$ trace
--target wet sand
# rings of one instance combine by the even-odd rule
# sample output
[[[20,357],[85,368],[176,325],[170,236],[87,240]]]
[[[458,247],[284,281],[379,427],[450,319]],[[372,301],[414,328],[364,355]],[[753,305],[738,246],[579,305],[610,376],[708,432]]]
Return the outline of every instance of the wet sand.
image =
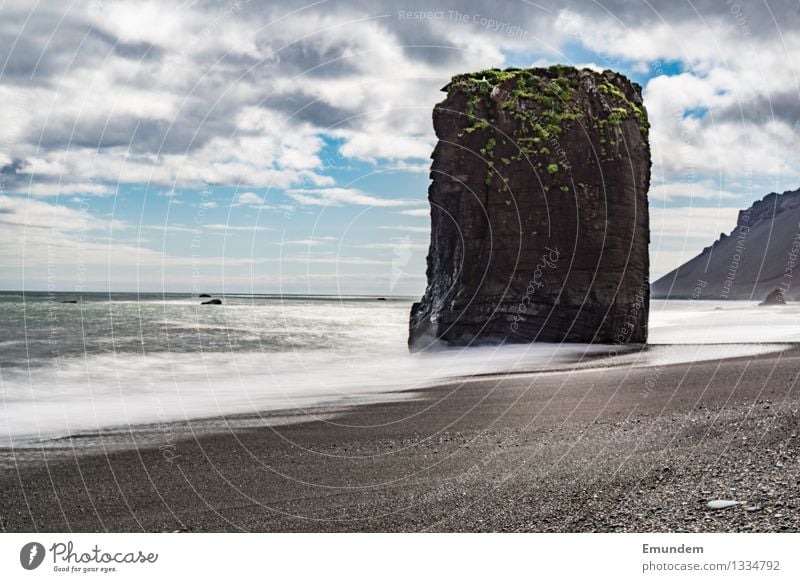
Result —
[[[16,463],[0,467],[0,527],[6,531],[740,531],[800,531],[800,388],[800,347],[753,357],[654,367],[629,366],[467,379],[356,407],[315,410],[316,418],[300,413],[178,425],[163,429],[97,437],[74,454],[65,440],[62,447],[16,451]],[[736,507],[714,511],[705,508],[713,498],[741,501]]]

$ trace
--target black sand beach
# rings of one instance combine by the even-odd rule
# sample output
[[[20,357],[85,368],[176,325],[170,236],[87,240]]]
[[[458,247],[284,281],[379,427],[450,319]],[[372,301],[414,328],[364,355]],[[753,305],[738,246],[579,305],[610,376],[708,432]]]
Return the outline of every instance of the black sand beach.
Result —
[[[754,357],[657,367],[625,367],[472,379],[430,388],[406,398],[324,413],[320,420],[271,427],[207,428],[192,435],[193,426],[183,426],[179,434],[136,432],[137,447],[125,450],[97,448],[74,455],[63,449],[20,452],[17,463],[0,468],[0,525],[3,531],[520,531],[590,532],[595,531],[800,531],[800,430],[799,347],[782,352]],[[715,512],[705,508],[712,499],[738,500],[742,504]]]

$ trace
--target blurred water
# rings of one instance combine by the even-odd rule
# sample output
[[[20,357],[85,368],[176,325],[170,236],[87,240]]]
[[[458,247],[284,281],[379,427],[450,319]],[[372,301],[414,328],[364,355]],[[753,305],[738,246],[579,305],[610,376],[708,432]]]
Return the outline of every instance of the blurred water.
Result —
[[[545,370],[570,365],[587,355],[604,355],[609,349],[602,346],[541,344],[475,348],[411,355],[406,346],[410,299],[249,296],[224,296],[222,306],[199,306],[201,299],[179,295],[84,294],[80,298],[63,294],[0,293],[0,443],[32,443],[41,439],[101,429],[261,411],[302,409],[312,405],[430,385],[456,376],[513,371]],[[626,360],[640,366],[759,353],[782,346],[708,346],[704,351],[685,344],[704,343],[786,342],[800,339],[797,324],[800,308],[758,308],[749,304],[672,302],[654,302],[651,314],[651,341],[668,345]],[[79,304],[61,303],[75,298]]]
[[[789,304],[781,306],[759,306],[758,302],[738,301],[721,301],[661,300],[652,302],[649,323],[649,344],[711,344],[800,342],[800,304]]]

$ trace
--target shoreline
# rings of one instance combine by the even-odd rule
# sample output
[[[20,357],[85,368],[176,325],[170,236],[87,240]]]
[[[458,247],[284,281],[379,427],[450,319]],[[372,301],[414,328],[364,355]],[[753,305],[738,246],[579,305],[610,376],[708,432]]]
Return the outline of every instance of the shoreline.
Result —
[[[296,413],[304,417],[300,422],[264,424],[247,415],[217,420],[216,427],[195,427],[193,422],[175,424],[175,434],[167,438],[161,431],[124,433],[133,447],[120,447],[113,434],[93,434],[95,450],[26,448],[19,466],[0,469],[0,525],[4,531],[778,531],[800,530],[800,502],[791,495],[800,479],[797,370],[800,359],[800,345],[763,355],[660,366],[625,365],[600,368],[522,374],[469,377],[406,393],[400,397],[352,406],[321,407]],[[742,501],[743,505],[720,511],[705,511],[705,502],[717,498]]]
[[[452,375],[435,377],[412,388],[404,387],[400,383],[377,390],[368,386],[357,387],[352,393],[335,396],[299,396],[297,401],[285,406],[275,406],[244,412],[234,410],[218,414],[203,414],[182,418],[168,418],[158,414],[148,421],[133,421],[65,432],[41,432],[37,434],[18,434],[0,441],[0,470],[4,467],[14,452],[45,448],[59,450],[59,443],[70,443],[70,447],[102,438],[109,442],[132,433],[143,435],[168,432],[172,429],[211,434],[220,423],[237,425],[276,426],[307,421],[306,416],[337,414],[364,404],[389,402],[397,398],[412,397],[417,393],[438,386],[457,383],[539,375],[569,372],[574,373],[587,372],[634,366],[642,368],[666,365],[659,361],[659,350],[692,348],[696,350],[720,348],[729,351],[745,347],[744,353],[729,355],[721,358],[716,354],[703,354],[697,351],[682,354],[676,362],[667,358],[667,363],[692,364],[710,360],[754,357],[762,353],[777,353],[800,345],[787,342],[768,343],[708,343],[678,346],[674,344],[583,345],[588,349],[579,355],[572,355],[572,360],[557,361],[543,365],[539,362],[533,363],[531,368],[490,369],[485,372],[459,373],[454,371]],[[572,349],[577,344],[543,344]],[[184,425],[193,425],[192,431],[180,428]],[[519,348],[519,344],[498,347]],[[427,354],[434,356],[447,350]],[[493,348],[493,346],[483,346],[477,349]],[[467,352],[456,350],[461,355]]]

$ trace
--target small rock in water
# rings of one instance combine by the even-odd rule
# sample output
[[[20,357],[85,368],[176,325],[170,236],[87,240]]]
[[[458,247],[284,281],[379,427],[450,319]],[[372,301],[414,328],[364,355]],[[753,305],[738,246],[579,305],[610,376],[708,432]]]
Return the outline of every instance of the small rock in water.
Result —
[[[761,509],[761,507],[757,505],[752,505],[754,506],[748,506],[744,508],[746,512],[753,512],[760,511]]]
[[[712,510],[717,510],[726,509],[740,504],[740,502],[732,500],[724,500],[718,499],[709,501],[706,505],[707,509]]]
[[[775,289],[767,295],[765,299],[759,304],[760,306],[779,305],[786,305],[785,295],[779,289]]]

